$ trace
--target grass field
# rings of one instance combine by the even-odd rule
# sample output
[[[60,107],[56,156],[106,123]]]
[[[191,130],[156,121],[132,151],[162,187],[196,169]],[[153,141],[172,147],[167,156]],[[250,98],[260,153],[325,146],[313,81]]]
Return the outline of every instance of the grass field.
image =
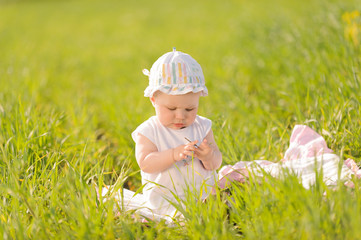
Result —
[[[328,188],[320,180],[309,190],[304,189],[295,176],[288,176],[283,180],[273,179],[263,180],[259,185],[251,178],[249,183],[229,189],[233,200],[222,192],[204,204],[190,200],[186,202],[184,226],[169,227],[164,222],[144,224],[133,219],[130,212],[115,216],[113,210],[114,202],[98,203],[93,184],[116,184],[136,191],[141,185],[139,170],[134,157],[134,144],[130,134],[139,124],[155,113],[148,99],[143,97],[143,92],[148,83],[141,70],[150,67],[159,56],[175,47],[179,50],[190,54],[202,65],[210,95],[201,99],[199,114],[212,119],[215,137],[223,156],[223,164],[231,164],[241,160],[265,159],[278,162],[287,148],[292,128],[296,124],[306,124],[322,134],[331,149],[343,159],[350,157],[361,165],[361,44],[361,0],[321,0],[260,0],[256,1],[234,0],[132,1],[128,0],[0,1],[0,239],[235,239],[358,239],[361,235],[361,200],[358,180],[354,180],[356,188],[351,190],[340,185],[335,191]],[[226,201],[233,201],[229,208]]]

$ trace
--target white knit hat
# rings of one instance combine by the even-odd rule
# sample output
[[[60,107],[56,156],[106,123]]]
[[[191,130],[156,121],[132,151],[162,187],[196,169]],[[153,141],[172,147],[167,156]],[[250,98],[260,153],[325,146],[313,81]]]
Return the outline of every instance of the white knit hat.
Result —
[[[151,70],[144,69],[143,73],[149,77],[149,86],[145,89],[144,94],[145,97],[152,97],[155,92],[159,90],[167,94],[174,95],[181,95],[190,92],[201,92],[201,96],[208,96],[208,91],[205,85],[204,77],[201,66],[189,55],[181,52],[173,48],[173,52],[169,52],[158,58],[151,68]]]

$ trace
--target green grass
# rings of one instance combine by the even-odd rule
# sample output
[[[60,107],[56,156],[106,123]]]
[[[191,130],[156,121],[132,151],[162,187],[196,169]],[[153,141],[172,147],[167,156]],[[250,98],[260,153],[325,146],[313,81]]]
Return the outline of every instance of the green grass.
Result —
[[[251,178],[248,184],[234,186],[228,190],[229,195],[222,191],[203,205],[189,197],[186,203],[184,226],[180,224],[170,228],[164,222],[144,224],[133,219],[130,212],[116,216],[113,211],[114,202],[98,203],[93,184],[119,184],[136,191],[141,185],[139,170],[134,157],[134,143],[129,135],[142,122],[154,114],[154,110],[143,94],[148,81],[140,70],[150,67],[157,58],[174,47],[190,54],[202,65],[210,95],[201,99],[199,114],[212,119],[215,138],[223,154],[224,164],[260,159],[279,161],[287,147],[294,124],[307,124],[325,137],[329,147],[343,158],[351,157],[361,164],[361,97],[360,80],[361,58],[361,26],[357,35],[358,45],[344,34],[349,24],[341,19],[345,13],[360,9],[361,1],[322,0],[290,1],[277,0],[239,1],[234,0],[218,1],[132,1],[128,0],[116,1],[4,1],[0,2],[0,235],[3,239],[103,239],[178,239],[357,239],[361,234],[361,209],[359,181],[355,180],[356,189],[347,189],[340,184],[335,190],[327,188],[320,180],[309,190],[303,189],[295,176],[286,175],[283,180],[269,178],[258,180]],[[361,25],[361,17],[354,19]]]

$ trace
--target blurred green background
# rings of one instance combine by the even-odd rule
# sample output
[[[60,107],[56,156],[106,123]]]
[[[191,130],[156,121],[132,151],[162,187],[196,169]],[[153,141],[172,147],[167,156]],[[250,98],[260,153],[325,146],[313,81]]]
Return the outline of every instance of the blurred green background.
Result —
[[[65,169],[71,168],[87,183],[103,174],[107,184],[113,184],[123,166],[133,172],[139,170],[134,157],[134,144],[130,134],[139,124],[154,114],[154,108],[143,94],[148,82],[141,69],[149,69],[156,59],[173,48],[191,55],[202,65],[210,95],[201,99],[199,114],[212,119],[216,140],[223,154],[224,164],[231,164],[241,160],[266,159],[279,162],[287,148],[290,135],[294,124],[307,124],[324,136],[330,148],[343,157],[349,157],[361,162],[361,109],[360,102],[361,24],[359,0],[307,0],[303,1],[269,0],[248,1],[242,0],[160,1],[98,0],[40,1],[2,1],[0,4],[0,129],[2,188],[7,189],[16,186],[27,194],[29,187],[39,184],[33,177],[52,176],[55,164],[59,170],[47,189],[54,192],[60,178],[69,176]],[[135,174],[124,183],[134,191],[140,184],[140,174]],[[14,183],[15,179],[25,180],[20,187]],[[4,216],[12,215],[10,209]]]

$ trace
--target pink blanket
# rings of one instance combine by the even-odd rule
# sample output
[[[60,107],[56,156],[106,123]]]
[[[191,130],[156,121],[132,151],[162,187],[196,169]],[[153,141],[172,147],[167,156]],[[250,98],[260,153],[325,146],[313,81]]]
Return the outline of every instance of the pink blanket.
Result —
[[[324,138],[307,126],[303,125],[296,125],[293,130],[290,140],[289,148],[286,150],[284,159],[279,163],[275,163],[263,160],[257,160],[249,162],[243,161],[238,162],[232,166],[230,165],[225,166],[219,171],[218,182],[219,187],[225,188],[230,181],[234,181],[245,182],[248,175],[251,172],[261,177],[265,171],[266,172],[275,177],[280,176],[283,170],[287,169],[298,175],[304,188],[308,188],[316,181],[316,171],[323,170],[323,180],[328,185],[335,185],[339,179],[346,180],[350,180],[352,175],[354,174],[359,178],[361,178],[361,171],[352,159],[346,159],[340,166],[340,158],[334,154],[332,150],[328,148]]]

